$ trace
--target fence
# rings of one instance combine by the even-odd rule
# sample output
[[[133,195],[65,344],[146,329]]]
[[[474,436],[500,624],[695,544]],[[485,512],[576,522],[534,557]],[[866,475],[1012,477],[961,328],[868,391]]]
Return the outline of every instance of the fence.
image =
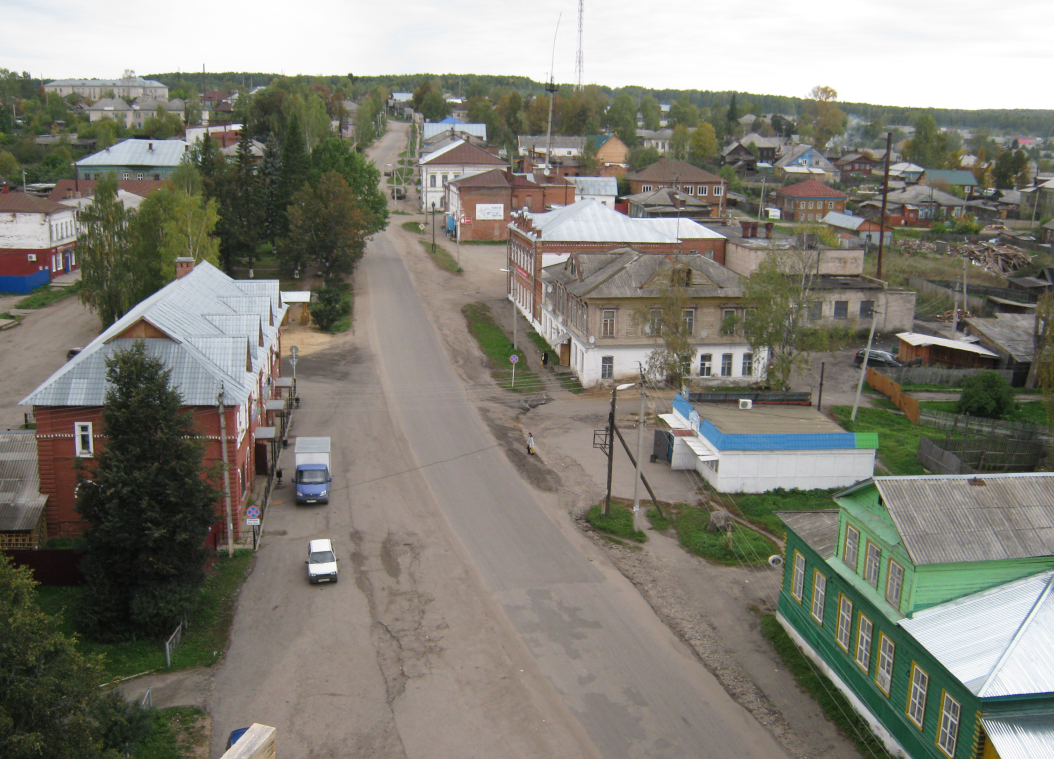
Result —
[[[742,399],[750,400],[757,404],[807,405],[811,405],[811,391],[797,392],[751,391],[733,392],[697,392],[688,394],[689,401],[703,403],[735,403]]]
[[[901,385],[936,385],[953,387],[959,385],[965,378],[976,375],[982,371],[995,371],[1009,381],[1013,379],[1014,371],[1005,369],[989,370],[977,369],[956,369],[940,366],[885,368],[881,374]]]
[[[931,472],[943,474],[969,474],[996,471],[1033,471],[1047,456],[1047,447],[1041,443],[984,437],[967,437],[937,441],[924,437],[919,442],[917,460]]]
[[[914,424],[918,424],[920,409],[918,401],[902,391],[901,385],[879,372],[874,367],[868,366],[866,376],[867,383],[876,390],[886,396]]]
[[[180,644],[187,627],[186,619],[184,618],[177,627],[170,637],[165,641],[165,651],[166,667],[171,669],[171,658]]]
[[[952,434],[958,433],[967,436],[971,433],[997,436],[1014,440],[1040,442],[1048,444],[1052,441],[1050,430],[1043,426],[1026,422],[1018,422],[988,419],[966,415],[960,415],[929,409],[921,409],[916,424],[927,427],[948,430]]]
[[[912,276],[908,280],[908,286],[921,294],[931,294],[944,296],[950,300],[958,299],[959,307],[962,308],[962,293],[928,280]],[[970,294],[970,289],[968,285],[967,292],[967,304],[966,309],[975,315],[980,314],[988,305],[986,300]]]

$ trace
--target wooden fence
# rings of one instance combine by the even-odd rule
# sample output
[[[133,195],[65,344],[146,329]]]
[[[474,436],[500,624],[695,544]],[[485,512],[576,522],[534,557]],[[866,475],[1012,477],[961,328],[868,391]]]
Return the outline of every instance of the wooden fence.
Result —
[[[891,380],[902,385],[910,384],[947,386],[951,387],[958,386],[965,378],[976,375],[982,371],[995,371],[1009,381],[1012,381],[1014,372],[1006,369],[957,369],[940,366],[926,366],[923,367],[884,368],[881,373]]]
[[[45,586],[65,586],[80,585],[84,582],[80,570],[80,564],[85,556],[85,551],[53,549],[31,550],[14,549],[2,551],[12,559],[13,564],[31,568],[35,581]]]
[[[960,415],[929,409],[921,409],[915,423],[927,427],[947,430],[952,434],[967,436],[972,433],[990,435],[1021,441],[1039,441],[1049,444],[1052,439],[1050,430],[1046,426],[1023,422],[988,419],[966,415]]]
[[[874,367],[868,366],[866,376],[867,383],[876,390],[884,395],[915,424],[919,424],[920,407],[918,401],[902,391],[901,385],[879,372]]]
[[[960,438],[949,438],[943,441],[939,441],[924,437],[920,439],[917,460],[931,472],[945,474],[966,474],[999,471],[1034,471],[1047,455],[1047,446],[1041,443],[983,436],[973,436]]]
[[[958,299],[959,307],[963,309],[962,300],[962,293],[954,291],[935,282],[912,276],[908,278],[908,286],[921,294],[932,294],[944,296],[951,301]],[[987,300],[969,294],[969,286],[967,292],[967,310],[976,315],[980,314],[988,305]]]

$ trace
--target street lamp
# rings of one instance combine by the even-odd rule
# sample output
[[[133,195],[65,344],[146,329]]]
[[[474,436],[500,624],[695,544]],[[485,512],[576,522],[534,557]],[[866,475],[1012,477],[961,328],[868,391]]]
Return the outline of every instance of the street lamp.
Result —
[[[436,202],[432,200],[431,204],[431,208],[432,238],[432,254],[435,255],[436,248],[435,241],[435,218],[434,220]]]
[[[604,516],[608,516],[610,512],[611,491],[613,467],[613,454],[614,448],[613,444],[615,432],[615,413],[617,392],[629,389],[634,387],[636,383],[626,383],[614,387],[612,390],[607,439],[608,447],[607,486],[605,503],[603,513]]]

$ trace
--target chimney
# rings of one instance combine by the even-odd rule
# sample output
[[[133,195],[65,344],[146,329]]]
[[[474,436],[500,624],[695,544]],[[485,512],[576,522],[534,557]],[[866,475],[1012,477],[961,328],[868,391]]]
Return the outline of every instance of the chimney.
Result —
[[[9,186],[7,182],[4,182],[0,188],[0,194],[8,194],[9,192]]]
[[[149,143],[148,144],[148,149],[149,151],[153,151],[154,147],[152,142],[151,142]]]
[[[176,260],[176,279],[181,278],[192,271],[195,265],[195,259],[192,257],[178,257]]]
[[[766,234],[766,238],[771,238],[774,230],[774,222],[766,222],[765,225]]]
[[[741,233],[743,238],[749,238],[750,234],[749,233],[749,221],[741,221]]]

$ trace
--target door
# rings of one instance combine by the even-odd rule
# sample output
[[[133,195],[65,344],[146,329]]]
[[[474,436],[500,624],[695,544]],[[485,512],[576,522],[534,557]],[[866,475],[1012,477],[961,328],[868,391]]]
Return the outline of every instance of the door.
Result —
[[[559,365],[570,365],[570,342],[564,342],[559,347],[560,354],[559,361]]]
[[[69,273],[71,270],[71,255],[68,251],[64,253],[64,269],[65,273]]]

